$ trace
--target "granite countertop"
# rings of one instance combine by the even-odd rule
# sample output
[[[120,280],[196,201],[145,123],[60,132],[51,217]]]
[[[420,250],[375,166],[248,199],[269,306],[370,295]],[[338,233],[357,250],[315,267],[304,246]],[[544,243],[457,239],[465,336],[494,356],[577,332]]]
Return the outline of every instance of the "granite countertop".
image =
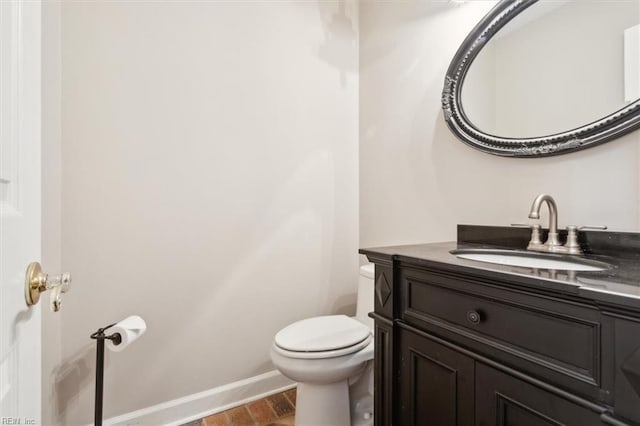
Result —
[[[601,271],[575,271],[543,269],[496,264],[459,258],[449,252],[458,249],[497,249],[524,250],[528,241],[529,229],[516,230],[512,228],[498,227],[482,227],[467,225],[458,225],[458,242],[450,242],[408,245],[361,249],[360,253],[379,260],[394,260],[419,266],[435,267],[453,272],[459,272],[495,280],[503,280],[516,285],[586,298],[596,302],[640,309],[640,250],[635,246],[640,239],[640,234],[626,234],[603,232],[588,232],[580,234],[580,242],[587,254],[577,257],[607,263],[611,267]],[[616,244],[616,251],[607,245]],[[555,255],[561,257],[568,257],[568,255]]]

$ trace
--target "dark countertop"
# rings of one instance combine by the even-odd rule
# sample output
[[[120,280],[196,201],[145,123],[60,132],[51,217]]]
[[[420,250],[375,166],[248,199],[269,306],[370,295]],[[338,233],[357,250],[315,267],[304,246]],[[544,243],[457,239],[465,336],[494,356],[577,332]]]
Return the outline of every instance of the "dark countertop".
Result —
[[[599,232],[591,241],[627,241],[630,237],[633,243],[616,251],[606,250],[606,255],[598,243],[587,245],[591,232],[579,237],[587,255],[582,256],[552,255],[559,258],[580,259],[589,259],[609,264],[611,268],[601,271],[576,271],[537,269],[489,263],[459,258],[449,252],[456,249],[499,249],[522,250],[526,247],[529,229],[517,230],[501,227],[480,227],[465,225],[460,225],[458,229],[458,242],[448,242],[360,249],[360,253],[366,255],[373,261],[394,261],[419,266],[434,267],[452,272],[458,272],[494,280],[502,280],[514,285],[523,286],[539,291],[549,291],[588,299],[601,304],[613,305],[640,310],[640,252],[634,246],[636,238],[640,238],[640,234],[629,234],[629,238],[618,233]],[[505,238],[504,232],[510,233],[509,238]],[[498,239],[486,238],[490,234]]]

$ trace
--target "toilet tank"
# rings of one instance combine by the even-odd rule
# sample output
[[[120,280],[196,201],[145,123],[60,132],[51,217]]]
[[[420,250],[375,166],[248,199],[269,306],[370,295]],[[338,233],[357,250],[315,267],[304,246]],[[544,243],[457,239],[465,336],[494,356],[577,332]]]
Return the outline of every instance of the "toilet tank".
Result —
[[[356,314],[355,318],[368,326],[373,330],[374,321],[367,315],[374,310],[374,263],[370,263],[360,266],[360,272],[357,299]]]

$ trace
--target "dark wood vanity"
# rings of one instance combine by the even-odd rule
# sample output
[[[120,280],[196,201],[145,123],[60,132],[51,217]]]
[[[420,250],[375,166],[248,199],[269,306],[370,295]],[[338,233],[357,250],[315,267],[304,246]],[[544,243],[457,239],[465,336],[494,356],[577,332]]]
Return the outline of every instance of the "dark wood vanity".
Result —
[[[501,247],[522,248],[527,237],[522,231],[487,227],[461,227],[458,233],[472,237],[456,242],[360,250],[375,264],[375,310],[371,315],[375,321],[375,425],[464,425],[626,425],[640,424],[640,289],[637,284],[638,262],[632,249],[626,259],[606,258],[613,267],[603,272],[572,273],[495,265],[459,259],[448,252],[453,249],[478,243],[473,235],[491,235]],[[599,240],[610,242],[617,237],[603,237],[601,232],[593,237],[593,247],[589,247],[588,233],[580,236],[587,253],[594,253]]]

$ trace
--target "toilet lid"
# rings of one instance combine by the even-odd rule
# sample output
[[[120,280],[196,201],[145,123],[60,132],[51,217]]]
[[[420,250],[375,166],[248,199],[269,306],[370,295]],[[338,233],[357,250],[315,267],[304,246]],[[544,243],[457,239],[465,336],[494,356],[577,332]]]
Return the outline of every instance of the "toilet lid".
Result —
[[[314,317],[296,322],[286,327],[275,335],[275,344],[281,348],[289,351],[304,352],[313,352],[330,351],[356,345],[371,337],[371,330],[367,326],[360,322],[344,315]]]

